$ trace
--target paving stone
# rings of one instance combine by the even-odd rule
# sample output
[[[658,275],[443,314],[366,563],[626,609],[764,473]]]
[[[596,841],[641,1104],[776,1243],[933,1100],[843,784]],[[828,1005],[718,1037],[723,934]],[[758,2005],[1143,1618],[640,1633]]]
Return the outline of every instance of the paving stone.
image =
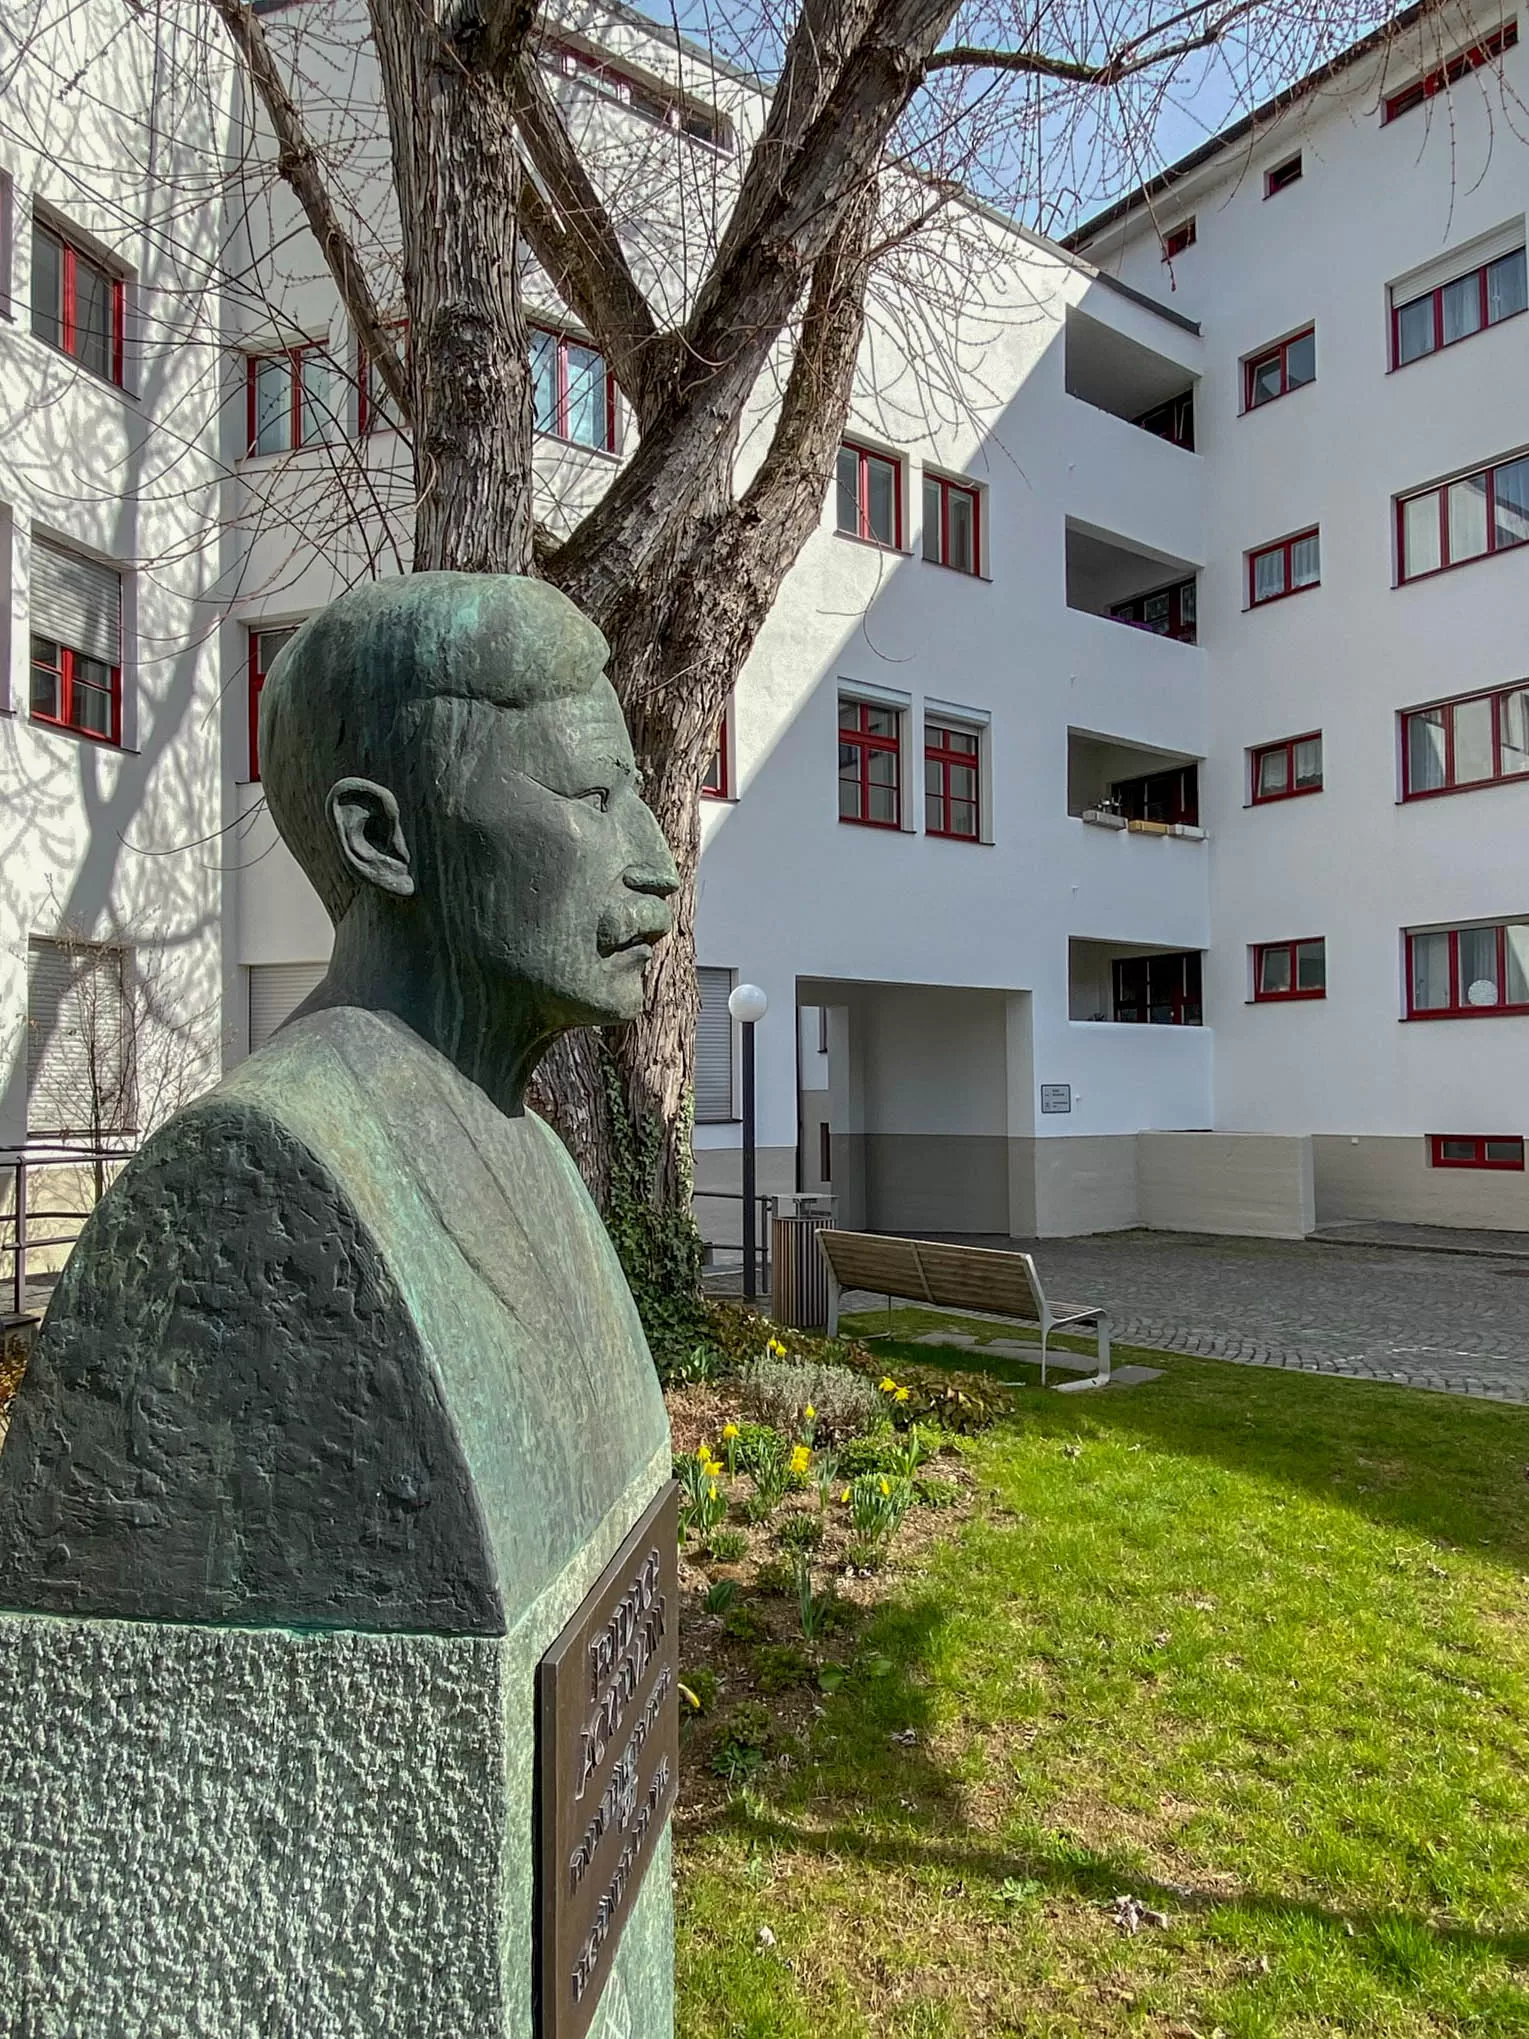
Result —
[[[970,1348],[976,1345],[978,1340],[973,1336],[952,1331],[932,1330],[920,1335],[911,1342],[921,1345]]]

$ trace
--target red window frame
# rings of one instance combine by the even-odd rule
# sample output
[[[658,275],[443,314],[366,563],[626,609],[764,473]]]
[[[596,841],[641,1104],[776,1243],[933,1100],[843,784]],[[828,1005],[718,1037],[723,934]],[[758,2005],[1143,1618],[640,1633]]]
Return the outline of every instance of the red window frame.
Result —
[[[1327,993],[1326,978],[1325,937],[1308,937],[1253,945],[1253,1003],[1281,1003],[1325,999]],[[1299,949],[1315,946],[1321,948],[1324,982],[1320,988],[1299,988]],[[1283,990],[1265,990],[1262,985],[1264,960],[1268,955],[1284,952],[1288,955],[1290,988]]]
[[[1518,43],[1518,28],[1516,18],[1469,48],[1460,52],[1424,76],[1384,98],[1380,122],[1387,124],[1456,83],[1472,71],[1489,63]]]
[[[57,678],[58,713],[51,714],[35,705],[35,690],[29,691],[29,719],[111,747],[121,747],[122,696],[122,674],[120,665],[106,668],[104,662],[35,631],[31,636],[30,670],[52,672]],[[96,731],[75,719],[76,661],[83,658],[109,672],[110,734]],[[40,658],[38,652],[43,645],[51,648],[57,660]],[[89,684],[91,692],[107,691],[91,683],[79,682],[82,687]]]
[[[1283,340],[1243,359],[1243,413],[1265,408],[1297,389],[1310,386],[1316,379],[1314,364],[1312,376],[1301,382],[1291,383],[1289,373],[1289,350],[1303,340],[1314,340],[1314,322]],[[1255,400],[1256,379],[1259,371],[1277,359],[1279,366],[1279,388],[1270,395]]]
[[[1152,953],[1144,956],[1116,957],[1111,970],[1111,1013],[1115,1024],[1203,1026],[1203,965],[1201,951]],[[1153,1012],[1164,1012],[1167,1017],[1154,1019]]]
[[[837,743],[842,748],[856,747],[858,754],[859,814],[838,816],[842,824],[900,831],[902,823],[901,711],[888,705],[841,697]],[[878,782],[876,791],[892,791],[894,815],[889,821],[873,818],[870,813],[870,760],[874,754],[893,754],[895,762],[895,777],[890,789]],[[869,729],[869,718],[877,712],[892,715],[898,732],[890,736]],[[845,727],[841,716],[846,706],[857,710],[857,727]],[[841,763],[839,771],[839,785],[846,784]]]
[[[837,526],[839,533],[885,549],[901,551],[904,543],[903,464],[898,457],[846,440],[841,442],[840,453],[849,452],[857,456],[857,528],[852,531],[842,524]],[[869,475],[872,462],[891,468],[893,478],[894,536],[891,543],[875,535],[870,526],[870,504]]]
[[[327,343],[316,341],[289,348],[266,349],[246,355],[246,457],[275,457],[280,454],[334,442],[322,438],[307,442],[304,437],[304,399],[302,365],[305,357],[313,354],[328,359]],[[285,359],[289,381],[288,430],[283,444],[278,448],[257,449],[257,376],[261,363]],[[337,378],[344,379],[338,364],[331,363]]]
[[[924,477],[925,504],[923,557],[927,561],[973,577],[980,577],[982,556],[981,541],[981,494],[978,488],[926,471]],[[953,493],[967,498],[971,506],[972,557],[970,566],[963,566],[950,558],[950,500]],[[930,551],[931,530],[928,508],[928,493],[931,488],[938,490],[938,511],[935,532],[936,551]]]
[[[616,385],[609,363],[599,349],[579,335],[530,322],[527,335],[540,335],[554,341],[556,370],[555,423],[550,427],[536,427],[539,431],[564,443],[609,454],[618,452],[618,418]],[[568,351],[571,346],[597,356],[603,367],[605,397],[604,440],[598,446],[573,436],[569,428],[570,381]]]
[[[1444,699],[1400,712],[1402,747],[1403,800],[1408,802],[1480,790],[1493,785],[1529,783],[1529,772],[1504,771],[1502,764],[1504,707],[1510,696],[1529,690],[1529,680],[1513,686]],[[1492,702],[1492,773],[1486,777],[1462,780],[1456,778],[1455,710],[1484,699]],[[1409,725],[1415,717],[1440,714],[1444,715],[1445,761],[1445,780],[1442,786],[1414,788],[1412,784],[1412,754]]]
[[[1522,1172],[1525,1168],[1524,1136],[1496,1135],[1473,1136],[1434,1134],[1429,1136],[1430,1150],[1430,1165],[1435,1168],[1446,1168]],[[1490,1157],[1487,1150],[1495,1145],[1517,1148],[1516,1158]],[[1448,1153],[1446,1149],[1464,1147],[1473,1149],[1469,1157]]]
[[[981,764],[981,730],[944,722],[925,722],[924,749],[926,780],[926,834],[944,839],[979,843],[982,839]],[[933,826],[928,823],[928,777],[931,764],[937,768],[940,781],[939,799],[945,818],[944,826]],[[964,795],[953,796],[951,790],[952,768],[967,769],[972,773],[974,790],[970,801]],[[953,797],[972,808],[972,826],[969,831],[953,828],[950,824]],[[951,741],[952,737],[969,741],[971,748],[965,751]]]
[[[1398,585],[1407,584],[1519,548],[1529,542],[1529,537],[1500,543],[1497,536],[1496,479],[1500,471],[1529,461],[1529,453],[1520,453],[1422,489],[1412,491],[1395,499]],[[1449,491],[1453,487],[1480,479],[1484,482],[1486,548],[1456,561],[1449,556]],[[1438,498],[1440,564],[1411,572],[1407,571],[1405,526],[1407,505],[1431,496]]]
[[[1264,177],[1264,196],[1266,200],[1289,188],[1296,182],[1301,180],[1303,173],[1303,156],[1298,150],[1295,155],[1267,171]]]
[[[1248,608],[1267,607],[1272,603],[1311,591],[1321,585],[1320,546],[1320,527],[1311,527],[1273,544],[1256,548],[1247,554]],[[1318,577],[1297,587],[1293,585],[1293,548],[1314,537],[1319,542]],[[1258,561],[1279,553],[1284,554],[1284,586],[1276,593],[1260,597],[1256,591]]]
[[[1322,764],[1322,775],[1315,784],[1296,785],[1296,750],[1299,745],[1315,741],[1321,745],[1323,732],[1315,730],[1287,739],[1254,747],[1250,751],[1250,805],[1269,804],[1322,792],[1325,784],[1325,755]],[[1262,762],[1266,758],[1282,753],[1286,756],[1286,787],[1281,791],[1265,792],[1260,791]]]
[[[1142,774],[1110,783],[1110,797],[1114,811],[1128,820],[1184,827],[1199,827],[1198,762],[1189,762],[1150,774]]]
[[[1197,242],[1197,224],[1195,216],[1191,217],[1166,233],[1163,238],[1161,260],[1170,261]]]
[[[357,343],[357,371],[358,435],[364,437],[375,431],[406,429],[389,414],[385,388],[374,392],[372,362],[364,346]],[[385,322],[386,330],[402,343],[406,358],[410,326],[407,317]]]
[[[1497,983],[1505,994],[1508,984],[1507,928],[1519,922],[1483,923],[1471,929],[1430,929],[1405,931],[1405,978],[1406,1018],[1411,1021],[1478,1019],[1529,1013],[1529,998],[1512,1003],[1504,997],[1490,1005],[1474,1006],[1465,999],[1460,981],[1459,938],[1462,932],[1495,931]],[[1441,1007],[1418,1007],[1415,1003],[1415,980],[1413,950],[1415,941],[1441,933],[1447,934],[1449,943],[1449,1004]]]
[[[1523,305],[1495,320],[1489,317],[1488,273],[1497,263],[1525,250],[1509,249],[1473,269],[1467,269],[1432,289],[1392,303],[1391,318],[1391,368],[1393,372],[1427,359],[1447,346],[1460,344],[1524,311]],[[1480,319],[1478,327],[1447,340],[1444,331],[1444,292],[1474,279],[1478,287]],[[1432,347],[1403,361],[1401,354],[1401,315],[1425,300],[1431,300]]]
[[[1197,578],[1192,576],[1188,580],[1145,591],[1140,595],[1112,605],[1109,611],[1110,620],[1179,642],[1192,644],[1197,641]],[[1158,629],[1156,619],[1148,618],[1147,607],[1160,600],[1164,603],[1161,613],[1162,628]]]
[[[78,269],[81,261],[105,280],[111,292],[112,356],[108,380],[117,388],[124,385],[125,349],[125,283],[123,278],[97,257],[77,247],[57,227],[38,218],[33,223],[33,245],[39,236],[51,240],[59,250],[60,282],[60,303],[56,312],[60,336],[57,349],[91,372],[79,354],[78,297]],[[33,293],[36,285],[34,264]]]
[[[260,698],[270,663],[298,626],[294,625],[250,625],[248,629],[248,775],[251,782],[258,782],[260,778],[258,747],[258,722]],[[262,640],[280,637],[281,643],[268,653]]]
[[[702,797],[726,801],[731,798],[730,768],[729,763],[730,705],[725,705],[718,725],[715,745],[701,789]]]

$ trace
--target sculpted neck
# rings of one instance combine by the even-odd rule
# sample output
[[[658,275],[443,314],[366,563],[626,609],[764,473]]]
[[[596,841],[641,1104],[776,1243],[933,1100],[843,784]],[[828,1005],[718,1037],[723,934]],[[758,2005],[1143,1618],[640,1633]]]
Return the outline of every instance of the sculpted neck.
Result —
[[[451,952],[421,915],[409,911],[407,903],[379,902],[365,894],[354,902],[335,932],[334,949],[325,978],[300,1009],[303,1014],[343,1006],[393,1014],[479,1086],[505,1116],[520,1116],[529,1080],[557,1032],[537,1010],[528,991],[517,1001],[500,980],[488,981],[467,960]]]

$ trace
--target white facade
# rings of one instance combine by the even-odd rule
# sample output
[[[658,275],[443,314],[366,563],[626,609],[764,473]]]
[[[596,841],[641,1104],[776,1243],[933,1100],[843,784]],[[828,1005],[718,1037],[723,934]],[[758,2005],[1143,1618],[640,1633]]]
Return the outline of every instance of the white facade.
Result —
[[[1529,53],[1516,46],[1451,93],[1382,126],[1367,58],[1066,252],[979,213],[965,218],[962,285],[918,313],[889,286],[870,315],[850,438],[896,465],[902,516],[889,546],[840,533],[835,489],[760,638],[729,713],[726,799],[706,803],[697,962],[763,984],[773,1008],[758,1030],[761,1188],[833,1188],[849,1223],[1028,1236],[1154,1222],[1299,1232],[1315,1215],[1529,1225],[1522,1173],[1431,1167],[1430,1134],[1520,1136],[1529,1015],[1407,1021],[1404,931],[1529,915],[1512,854],[1524,787],[1401,801],[1399,710],[1520,680],[1529,547],[1397,588],[1394,496],[1522,448],[1529,316],[1388,373],[1389,285],[1523,218],[1529,158],[1492,96],[1529,89]],[[233,276],[221,293],[173,277],[155,289],[199,309],[150,394],[103,390],[29,331],[29,218],[50,202],[146,285],[164,251],[119,222],[151,211],[141,151],[120,138],[50,201],[58,166],[7,143],[14,319],[0,328],[4,388],[60,390],[4,448],[12,713],[0,723],[12,839],[0,940],[0,1027],[25,1038],[27,941],[65,926],[54,899],[89,902],[73,919],[98,939],[159,938],[222,993],[218,1032],[235,1057],[324,963],[328,922],[264,816],[249,758],[249,633],[295,623],[355,577],[408,559],[408,478],[397,434],[358,431],[352,343],[279,189],[251,205],[246,163],[207,197],[205,231]],[[125,563],[123,753],[27,716],[28,540],[35,527]],[[301,449],[249,456],[245,356],[318,343],[338,366],[335,431]],[[840,820],[838,719],[845,700],[896,718],[901,796],[896,827]],[[620,12],[581,25],[634,74],[720,105],[745,146],[761,102]],[[923,759],[928,728],[976,737],[981,787],[977,840],[933,835]],[[923,557],[924,479],[936,475],[977,491],[978,574]],[[1250,611],[1247,553],[1312,526],[1321,530],[1321,586]],[[1250,805],[1249,750],[1321,730],[1321,793]],[[1325,939],[1326,997],[1254,1002],[1254,944]],[[1315,323],[1316,380],[1244,415],[1245,358]],[[548,513],[572,517],[615,470],[625,423],[612,449],[544,442]],[[1122,826],[1120,786],[1194,767],[1198,809],[1171,831]],[[698,1186],[737,1187],[739,1130],[730,1120],[696,1128]],[[1192,583],[1172,613],[1183,641],[1111,619],[1110,607]],[[373,124],[336,128],[356,192],[386,188]],[[1192,391],[1193,452],[1130,421]],[[25,1054],[10,1049],[2,1145],[25,1134]],[[59,447],[95,463],[66,520],[56,504]],[[647,248],[655,282],[684,293],[683,241]],[[563,86],[578,119],[640,123],[576,83]],[[327,61],[323,9],[297,20],[309,77]],[[1166,267],[1158,233],[1193,213],[1196,242]],[[1301,150],[1302,178],[1266,201],[1263,172]],[[1121,1019],[1156,956],[1150,997],[1165,1025]],[[123,89],[123,124],[145,127],[155,82]],[[212,92],[205,114],[204,156],[232,141]],[[737,1207],[701,1201],[707,1230],[735,1236]],[[384,274],[390,226],[380,199],[367,216]],[[153,455],[172,432],[189,448],[174,470]],[[131,860],[123,842],[198,851]]]

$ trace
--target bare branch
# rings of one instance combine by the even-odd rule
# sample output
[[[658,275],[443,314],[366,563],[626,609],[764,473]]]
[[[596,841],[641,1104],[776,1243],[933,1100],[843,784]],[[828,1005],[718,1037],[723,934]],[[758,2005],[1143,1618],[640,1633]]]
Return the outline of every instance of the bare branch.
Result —
[[[318,157],[276,63],[261,22],[244,0],[210,0],[246,65],[276,135],[279,151],[276,168],[298,199],[361,345],[403,419],[412,419],[411,393],[404,367],[355,248],[329,197]]]
[[[1033,50],[1009,50],[961,45],[933,53],[925,68],[929,73],[957,68],[984,68],[1106,88],[1146,70],[1170,64],[1220,42],[1230,27],[1259,4],[1259,0],[1241,0],[1195,34],[1172,43],[1151,45],[1149,33],[1136,36],[1098,64],[1085,63]]]

